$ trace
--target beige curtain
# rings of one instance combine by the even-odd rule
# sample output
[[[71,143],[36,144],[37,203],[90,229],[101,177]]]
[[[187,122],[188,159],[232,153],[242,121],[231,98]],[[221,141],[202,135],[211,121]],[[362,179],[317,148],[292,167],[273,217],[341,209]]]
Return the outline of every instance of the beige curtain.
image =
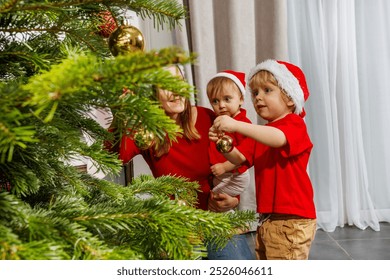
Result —
[[[267,58],[287,59],[286,2],[285,0],[200,0],[192,1],[185,1],[188,6],[190,14],[189,20],[192,40],[192,51],[198,54],[198,61],[194,68],[194,80],[199,92],[197,100],[199,105],[209,107],[208,101],[205,95],[205,88],[208,81],[215,73],[227,69],[231,69],[247,73],[254,65]],[[254,122],[256,115],[252,111],[251,97],[247,97],[245,104]]]

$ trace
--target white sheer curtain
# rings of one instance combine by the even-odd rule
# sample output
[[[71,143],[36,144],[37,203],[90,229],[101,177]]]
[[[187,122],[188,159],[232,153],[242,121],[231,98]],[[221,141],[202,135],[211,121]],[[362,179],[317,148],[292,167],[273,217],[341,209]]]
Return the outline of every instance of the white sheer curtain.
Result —
[[[332,0],[322,1],[298,0],[288,2],[288,10],[289,59],[301,66],[306,74],[311,94],[306,107],[308,128],[315,146],[309,168],[315,191],[319,227],[327,231],[333,231],[336,226],[351,225],[364,229],[368,226],[375,230],[380,230],[380,221],[390,222],[390,148],[387,144],[390,134],[390,111],[386,108],[390,102],[390,33],[389,28],[390,2],[385,0],[360,1],[348,0]]]
[[[331,232],[338,226],[354,225],[362,229],[369,227],[375,230],[380,230],[380,222],[390,222],[390,146],[386,144],[390,138],[390,111],[386,108],[390,102],[390,1],[384,0],[299,0],[289,1],[247,0],[243,1],[221,0],[198,0],[189,2],[193,50],[199,54],[198,63],[195,67],[195,83],[200,91],[200,104],[208,106],[203,91],[208,79],[215,71],[230,67],[246,72],[263,58],[287,59],[302,67],[307,76],[311,95],[306,105],[308,130],[315,145],[308,170],[314,185],[318,219],[318,227]],[[288,55],[284,51],[288,46]],[[250,109],[250,102],[245,104]],[[252,121],[256,121],[252,114]]]

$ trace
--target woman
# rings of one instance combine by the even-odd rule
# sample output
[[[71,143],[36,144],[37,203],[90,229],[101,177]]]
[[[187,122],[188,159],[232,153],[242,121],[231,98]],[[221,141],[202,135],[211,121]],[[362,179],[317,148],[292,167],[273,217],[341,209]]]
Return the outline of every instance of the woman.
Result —
[[[141,154],[149,166],[154,177],[158,177],[166,175],[185,177],[192,181],[197,181],[200,185],[201,192],[198,193],[198,203],[197,207],[204,210],[210,210],[218,212],[223,212],[235,207],[239,202],[237,198],[226,195],[213,196],[209,202],[210,186],[209,181],[211,177],[210,163],[208,152],[209,141],[208,136],[208,132],[214,120],[214,113],[209,109],[201,107],[192,106],[189,99],[175,95],[171,92],[160,89],[157,92],[157,97],[166,114],[172,119],[182,128],[183,132],[182,137],[177,137],[177,141],[166,141],[159,144],[157,149],[155,145],[145,150],[139,149],[135,144],[132,138],[126,135],[122,138],[119,149],[119,156],[123,163],[127,163],[136,155]],[[184,79],[183,75],[178,66],[171,66],[167,68],[171,73]]]
[[[212,173],[210,167],[209,152],[209,140],[208,136],[209,130],[213,123],[215,116],[214,112],[209,109],[196,106],[192,106],[189,99],[174,94],[166,90],[158,89],[156,94],[159,101],[167,116],[174,120],[183,131],[182,136],[177,137],[177,141],[164,141],[145,150],[139,149],[131,137],[124,135],[120,143],[119,152],[119,156],[123,163],[127,163],[137,155],[141,154],[151,170],[154,177],[158,177],[166,175],[185,177],[192,181],[196,181],[199,183],[201,192],[198,192],[197,203],[197,208],[218,212],[225,212],[237,206],[239,202],[238,197],[232,197],[226,194],[215,194],[210,192],[211,186]],[[250,254],[248,246],[245,240],[236,240],[236,235],[222,250],[224,257],[219,258],[221,251],[216,255],[214,251],[209,253],[209,259],[226,259],[226,255],[232,259],[247,259]],[[167,68],[171,73],[185,79],[178,66],[172,66]]]

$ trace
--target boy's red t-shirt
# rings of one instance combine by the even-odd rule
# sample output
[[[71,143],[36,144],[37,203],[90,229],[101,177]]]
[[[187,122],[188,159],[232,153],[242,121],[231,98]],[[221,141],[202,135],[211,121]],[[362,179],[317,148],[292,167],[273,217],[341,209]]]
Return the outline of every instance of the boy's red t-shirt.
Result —
[[[201,136],[200,140],[195,140],[191,141],[182,137],[178,137],[176,142],[173,142],[171,147],[168,153],[160,157],[155,157],[152,149],[145,150],[141,150],[135,145],[133,140],[128,136],[123,136],[120,148],[119,157],[125,164],[137,155],[141,154],[150,167],[152,173],[155,178],[166,175],[169,175],[188,178],[191,181],[197,181],[200,185],[201,192],[198,193],[198,203],[197,207],[207,211],[207,202],[210,191],[210,186],[209,181],[212,175],[210,168],[210,163],[208,151],[209,142],[208,135],[209,130],[214,120],[214,112],[207,108],[201,107],[197,107],[197,118],[195,126]]]
[[[313,145],[309,137],[304,120],[299,116],[295,114],[289,114],[281,120],[266,124],[281,130],[285,135],[287,139],[287,145],[281,148],[272,148],[256,141],[252,147],[247,146],[238,149],[246,158],[249,165],[254,165],[255,171],[256,196],[257,200],[257,211],[260,213],[274,213],[298,215],[307,218],[316,218],[316,212],[313,198],[314,194],[311,182],[307,172],[308,161]]]

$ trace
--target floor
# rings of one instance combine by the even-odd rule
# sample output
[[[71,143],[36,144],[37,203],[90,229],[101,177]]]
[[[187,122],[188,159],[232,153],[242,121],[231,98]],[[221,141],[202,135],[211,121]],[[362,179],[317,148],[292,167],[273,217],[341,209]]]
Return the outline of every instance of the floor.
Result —
[[[309,260],[390,260],[390,223],[380,223],[380,231],[376,232],[370,228],[363,230],[357,228],[353,226],[337,227],[334,232],[326,232],[322,230],[317,230],[316,236],[310,251]],[[254,238],[248,236],[248,242],[254,246]]]
[[[334,232],[325,232],[321,230],[317,230],[316,236],[311,248],[311,251],[309,257],[310,260],[390,260],[390,223],[380,223],[380,231],[375,231],[369,228],[362,230],[352,226],[346,226],[342,228],[338,227]]]

